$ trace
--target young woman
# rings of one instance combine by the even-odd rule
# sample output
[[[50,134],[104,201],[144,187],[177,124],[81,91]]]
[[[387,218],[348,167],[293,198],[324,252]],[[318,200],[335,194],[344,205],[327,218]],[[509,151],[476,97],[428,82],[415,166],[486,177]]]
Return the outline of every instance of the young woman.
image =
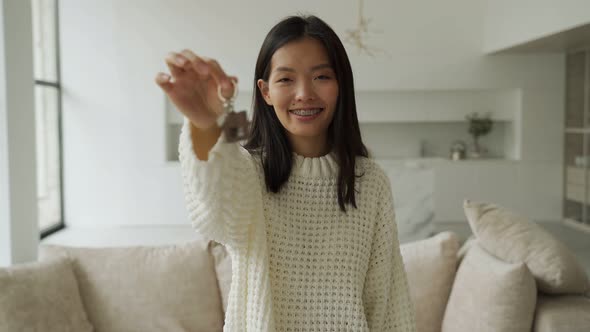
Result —
[[[232,259],[232,280],[223,331],[415,331],[414,313],[398,241],[390,182],[381,168],[370,158],[362,142],[356,111],[352,71],[345,49],[336,34],[325,22],[314,16],[287,17],[271,29],[262,45],[255,68],[253,117],[246,145],[228,141],[217,124],[217,118],[223,111],[217,88],[227,97],[233,93],[232,82],[238,78],[227,75],[216,61],[186,50],[171,54],[165,59],[172,75],[161,73],[155,79],[185,117],[180,139],[179,150],[187,206],[194,228],[204,236],[225,245]]]

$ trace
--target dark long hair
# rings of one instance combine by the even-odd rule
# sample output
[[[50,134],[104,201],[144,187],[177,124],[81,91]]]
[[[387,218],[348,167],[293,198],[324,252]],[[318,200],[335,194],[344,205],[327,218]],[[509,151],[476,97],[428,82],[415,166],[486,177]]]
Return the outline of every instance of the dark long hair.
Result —
[[[339,88],[336,109],[331,123],[328,128],[328,145],[335,154],[339,166],[338,185],[338,201],[341,211],[346,212],[345,204],[350,204],[356,208],[355,189],[355,179],[363,175],[355,175],[355,162],[356,156],[368,157],[368,151],[362,141],[357,117],[352,70],[345,48],[336,34],[326,23],[316,16],[291,16],[282,20],[269,31],[261,47],[255,68],[254,83],[253,116],[249,136],[244,147],[251,153],[260,155],[267,189],[275,193],[279,192],[283,184],[288,181],[293,165],[292,149],[284,129],[272,107],[267,104],[257,86],[258,78],[268,82],[271,69],[271,58],[278,49],[290,42],[307,37],[315,38],[324,45],[335,73]]]

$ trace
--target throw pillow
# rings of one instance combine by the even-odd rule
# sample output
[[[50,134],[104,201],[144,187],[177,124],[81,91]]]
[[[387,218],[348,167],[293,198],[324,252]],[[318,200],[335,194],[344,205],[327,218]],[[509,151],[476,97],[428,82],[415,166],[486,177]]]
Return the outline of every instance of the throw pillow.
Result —
[[[442,332],[495,332],[499,331],[508,332],[531,331],[537,295],[537,291],[534,278],[524,263],[507,263],[494,257],[483,249],[477,244],[472,244],[458,269],[443,319]]]
[[[98,331],[222,331],[223,321],[221,306],[212,259],[207,251],[207,241],[200,240],[182,244],[159,246],[141,246],[98,248],[85,248],[50,245],[42,245],[42,257],[53,257],[63,255],[73,258],[74,271],[80,285],[80,292],[90,320]]]
[[[524,262],[535,277],[540,290],[546,293],[555,294],[582,294],[590,289],[590,283],[585,272],[568,248],[539,226],[523,217],[494,204],[478,203],[465,200],[464,205],[464,210],[472,230],[476,236],[481,246],[493,255],[505,261],[513,263]]]
[[[467,253],[471,247],[476,241],[475,237],[472,234],[463,244],[460,248],[457,254],[458,260],[458,264],[460,264]]]
[[[83,306],[75,276],[72,270],[71,263],[67,258],[57,258],[46,261],[26,263],[0,269],[0,331],[37,331],[92,332],[93,328],[89,321]]]
[[[417,327],[417,332],[440,332],[445,309],[457,270],[457,254],[459,247],[459,241],[457,235],[451,232],[442,232],[430,238],[401,245],[400,247],[407,275],[411,296],[414,303]]]

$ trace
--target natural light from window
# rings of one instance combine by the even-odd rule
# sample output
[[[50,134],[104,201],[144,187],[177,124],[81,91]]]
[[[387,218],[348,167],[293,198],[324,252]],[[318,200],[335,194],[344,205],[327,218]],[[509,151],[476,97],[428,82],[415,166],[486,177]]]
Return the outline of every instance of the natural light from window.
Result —
[[[33,37],[35,90],[37,165],[37,177],[39,226],[41,232],[60,226],[62,222],[61,195],[61,180],[60,131],[59,127],[60,115],[60,88],[58,70],[57,13],[56,0],[32,0]]]

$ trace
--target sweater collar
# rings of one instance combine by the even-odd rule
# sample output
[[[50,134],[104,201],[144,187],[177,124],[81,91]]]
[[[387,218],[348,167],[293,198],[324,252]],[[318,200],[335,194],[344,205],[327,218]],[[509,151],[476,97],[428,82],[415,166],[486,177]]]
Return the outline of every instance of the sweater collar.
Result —
[[[308,177],[319,178],[332,178],[338,175],[339,168],[335,151],[332,151],[324,156],[316,157],[304,157],[292,151],[293,159],[293,165],[292,174]]]

